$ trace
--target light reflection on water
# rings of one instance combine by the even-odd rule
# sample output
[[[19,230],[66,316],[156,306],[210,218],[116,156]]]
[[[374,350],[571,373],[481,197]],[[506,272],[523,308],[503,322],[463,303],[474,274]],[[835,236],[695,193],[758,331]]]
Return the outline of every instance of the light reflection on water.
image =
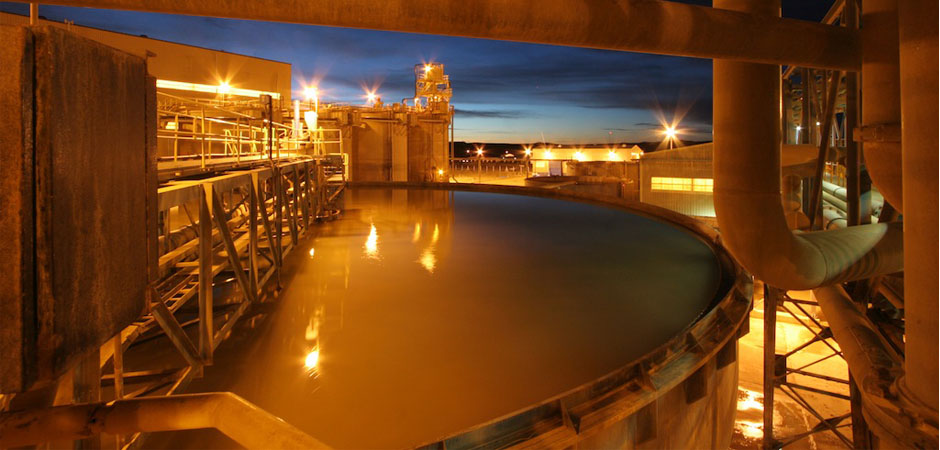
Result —
[[[292,275],[280,296],[278,310],[261,330],[239,337],[245,342],[227,358],[221,356],[207,374],[202,390],[231,390],[325,442],[339,448],[401,448],[427,442],[508,413],[586,383],[645,354],[682,330],[705,308],[717,289],[717,263],[710,249],[694,237],[665,224],[623,212],[583,204],[519,196],[423,190],[359,189],[346,193],[346,211],[340,220],[321,224],[300,254],[315,246],[317,258],[289,258],[284,271]]]

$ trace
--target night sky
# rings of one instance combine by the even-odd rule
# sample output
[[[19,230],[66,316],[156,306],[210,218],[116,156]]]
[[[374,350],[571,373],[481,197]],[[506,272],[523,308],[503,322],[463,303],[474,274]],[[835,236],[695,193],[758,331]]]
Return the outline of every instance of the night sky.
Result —
[[[544,141],[572,144],[654,140],[661,139],[662,123],[679,120],[680,140],[711,140],[711,60],[484,40],[238,20],[50,6],[42,5],[39,14],[52,21],[70,20],[77,24],[292,63],[294,96],[302,98],[302,87],[317,80],[323,101],[364,104],[364,88],[374,88],[387,104],[413,95],[413,65],[428,61],[443,62],[454,90],[456,140],[519,143]],[[818,22],[824,16],[832,0],[783,0],[784,16]],[[0,3],[0,11],[28,14],[27,4]],[[688,3],[711,4],[707,0]]]

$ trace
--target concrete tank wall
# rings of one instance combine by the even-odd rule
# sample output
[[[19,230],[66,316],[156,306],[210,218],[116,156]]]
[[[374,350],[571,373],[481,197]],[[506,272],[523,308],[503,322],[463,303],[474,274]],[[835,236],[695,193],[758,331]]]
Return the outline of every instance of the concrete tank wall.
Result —
[[[1,26],[0,30],[2,79],[0,86],[0,158],[4,182],[0,186],[0,202],[4,209],[0,232],[12,257],[1,259],[0,306],[0,393],[17,392],[56,378],[70,368],[83,353],[97,348],[144,312],[149,272],[155,265],[156,249],[139,243],[149,241],[147,230],[155,230],[156,165],[155,160],[155,80],[148,77],[145,60],[57,28],[43,26],[30,28]]]
[[[341,151],[349,155],[349,180],[361,182],[408,181],[418,182],[445,180],[448,169],[450,115],[434,113],[426,110],[401,109],[400,105],[373,107],[332,107],[321,112],[320,122],[324,128],[343,130],[343,145],[329,144],[324,146],[327,153],[337,153]],[[442,169],[446,175],[439,174]]]

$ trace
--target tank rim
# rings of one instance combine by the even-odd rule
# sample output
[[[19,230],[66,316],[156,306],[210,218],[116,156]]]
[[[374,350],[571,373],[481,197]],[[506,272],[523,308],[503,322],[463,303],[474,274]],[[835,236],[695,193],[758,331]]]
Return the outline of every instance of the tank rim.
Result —
[[[599,196],[535,187],[428,182],[348,182],[349,187],[427,189],[522,195],[579,202],[622,210],[661,221],[688,231],[708,245],[715,254],[720,266],[719,287],[711,303],[696,320],[661,346],[613,371],[542,401],[531,404],[504,415],[417,446],[423,449],[463,448],[483,446],[501,448],[523,443],[558,428],[569,428],[576,437],[632,415],[682,383],[712,359],[717,359],[720,368],[736,360],[736,339],[747,333],[747,318],[752,306],[752,277],[736,262],[722,245],[718,231],[692,218],[661,207],[613,197]]]

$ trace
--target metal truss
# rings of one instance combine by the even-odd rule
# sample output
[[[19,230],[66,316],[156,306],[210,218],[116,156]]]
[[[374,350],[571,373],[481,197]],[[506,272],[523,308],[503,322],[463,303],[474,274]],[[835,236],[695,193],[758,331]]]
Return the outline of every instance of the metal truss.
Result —
[[[816,302],[792,298],[784,291],[765,285],[764,294],[764,407],[763,423],[764,428],[763,447],[767,449],[776,449],[785,447],[813,434],[829,432],[848,448],[854,448],[851,433],[847,435],[842,430],[852,426],[853,413],[830,417],[826,417],[816,409],[805,393],[817,394],[844,401],[854,412],[856,408],[851,396],[792,381],[791,374],[842,384],[851,387],[851,379],[843,379],[814,371],[814,366],[831,358],[843,358],[842,352],[834,344],[834,338],[828,325],[814,318],[807,308],[817,306]],[[818,420],[816,424],[808,430],[788,436],[774,436],[773,424],[774,397],[777,391],[781,392]],[[776,329],[778,312],[785,312],[804,328],[812,333],[812,338],[784,354],[776,354]],[[816,343],[821,343],[830,349],[828,353],[805,364],[794,367],[789,364],[790,358]]]
[[[150,311],[124,330],[102,349],[100,369],[114,368],[100,379],[101,385],[113,386],[115,400],[151,396],[169,396],[180,391],[212,363],[214,351],[231,333],[236,322],[254,305],[269,300],[280,286],[280,271],[284,258],[317,221],[335,216],[335,201],[345,186],[342,160],[306,158],[288,162],[273,163],[267,168],[236,172],[202,180],[174,182],[160,189],[157,195],[163,226],[155,238],[162,246],[158,262],[159,280],[148,290]],[[180,367],[125,372],[124,352],[134,352],[134,342],[166,337],[186,363]],[[213,301],[213,281],[221,274],[230,274],[236,282],[240,298]],[[171,247],[173,233],[169,225],[173,215],[186,217],[190,222],[185,228],[195,232],[196,237]],[[193,308],[191,303],[196,303],[197,317],[186,320]],[[137,439],[138,433],[120,444],[126,447]],[[198,221],[190,214],[189,207],[198,210]],[[196,326],[195,338],[185,329]]]

